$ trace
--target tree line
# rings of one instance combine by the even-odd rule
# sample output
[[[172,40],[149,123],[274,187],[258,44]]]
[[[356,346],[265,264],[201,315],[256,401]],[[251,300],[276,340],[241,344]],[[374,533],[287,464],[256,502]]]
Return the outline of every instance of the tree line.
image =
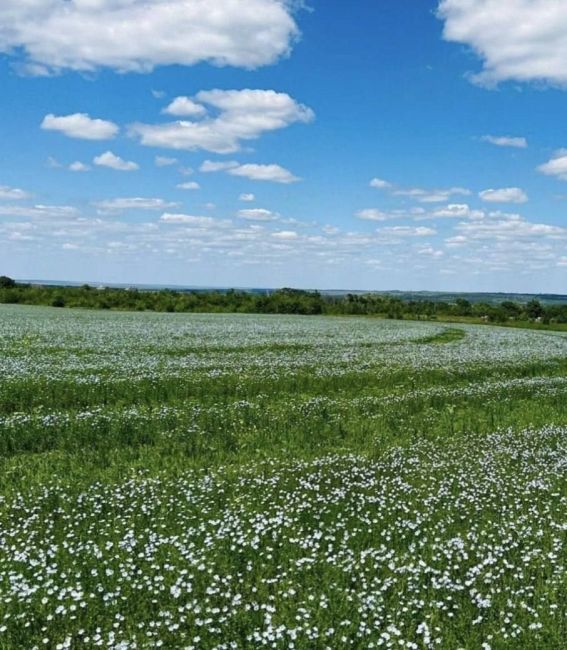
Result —
[[[64,287],[18,283],[6,276],[0,276],[0,303],[74,308],[137,311],[217,313],[301,314],[306,315],[370,315],[398,319],[408,318],[424,320],[453,317],[503,323],[509,321],[525,321],[547,323],[567,323],[567,303],[547,305],[536,299],[525,302],[508,300],[498,303],[472,302],[464,298],[458,298],[453,301],[433,300],[406,300],[387,294],[358,294],[332,295],[287,288],[263,293],[235,290],[179,291],[166,289],[162,290],[141,290],[134,288],[95,288],[89,285],[78,287]]]

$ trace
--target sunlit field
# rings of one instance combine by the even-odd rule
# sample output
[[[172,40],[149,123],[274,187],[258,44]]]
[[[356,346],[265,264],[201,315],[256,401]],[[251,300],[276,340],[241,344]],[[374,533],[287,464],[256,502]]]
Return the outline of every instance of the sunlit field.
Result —
[[[560,650],[567,647],[567,334],[556,332],[354,318],[92,312],[1,306],[0,319],[0,649],[112,648],[117,649],[363,648]]]

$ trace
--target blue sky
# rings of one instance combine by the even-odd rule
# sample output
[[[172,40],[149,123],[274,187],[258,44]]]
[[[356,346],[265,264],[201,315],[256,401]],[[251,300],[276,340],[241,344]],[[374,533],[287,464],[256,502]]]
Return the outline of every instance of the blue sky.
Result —
[[[547,0],[451,0],[404,3],[382,0],[310,0],[308,4],[275,0],[3,0],[0,13],[0,272],[14,277],[83,281],[219,286],[286,286],[322,288],[567,292],[567,132],[567,3]]]

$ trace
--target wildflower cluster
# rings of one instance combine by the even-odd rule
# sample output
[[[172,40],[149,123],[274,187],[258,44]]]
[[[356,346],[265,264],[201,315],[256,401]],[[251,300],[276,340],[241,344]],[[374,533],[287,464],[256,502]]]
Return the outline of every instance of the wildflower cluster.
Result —
[[[561,333],[364,319],[87,312],[0,306],[0,650],[134,649],[375,648],[466,650],[557,650],[567,646],[567,482],[567,337]]]
[[[565,481],[567,428],[552,427],[475,437],[443,447],[422,441],[406,448],[395,448],[375,462],[359,456],[330,455],[309,462],[265,463],[233,470],[224,467],[212,472],[191,472],[175,478],[137,476],[113,486],[97,483],[78,493],[69,485],[57,481],[34,493],[18,494],[0,504],[0,647],[69,648],[73,647],[132,648],[361,647],[408,648],[555,647],[567,613],[565,606],[567,503]]]

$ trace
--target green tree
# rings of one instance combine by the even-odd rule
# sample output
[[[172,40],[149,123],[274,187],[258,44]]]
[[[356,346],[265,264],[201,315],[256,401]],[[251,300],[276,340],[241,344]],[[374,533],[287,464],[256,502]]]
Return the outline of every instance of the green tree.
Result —
[[[470,302],[466,299],[460,297],[456,299],[455,306],[455,314],[461,316],[470,316],[472,313],[472,307]]]
[[[15,280],[7,276],[2,275],[1,277],[0,275],[0,288],[11,288],[15,286],[16,284]]]
[[[541,318],[544,314],[544,309],[540,302],[536,299],[533,299],[527,303],[525,310],[527,315],[529,319],[534,320]]]

